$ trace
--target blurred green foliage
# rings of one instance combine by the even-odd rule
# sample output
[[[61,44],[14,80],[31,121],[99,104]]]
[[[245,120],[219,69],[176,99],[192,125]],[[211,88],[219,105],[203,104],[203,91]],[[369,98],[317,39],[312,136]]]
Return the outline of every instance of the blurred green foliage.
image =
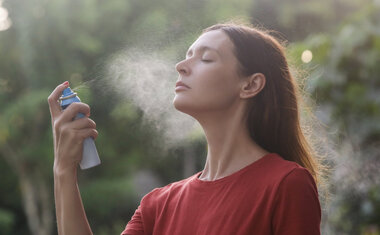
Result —
[[[290,41],[289,55],[298,65],[311,72],[305,88],[310,92],[323,113],[321,118],[327,125],[335,127],[340,135],[334,136],[338,151],[348,140],[362,160],[351,173],[358,174],[349,182],[336,176],[332,177],[333,207],[324,217],[325,230],[334,234],[380,234],[380,192],[373,169],[364,169],[369,174],[360,175],[360,170],[369,165],[379,166],[380,108],[379,94],[380,84],[380,32],[379,7],[375,1],[293,0],[280,1],[260,0],[251,1],[185,0],[174,1],[164,0],[153,1],[137,0],[84,1],[66,0],[47,1],[43,0],[6,0],[2,4],[8,11],[13,24],[7,31],[0,31],[0,226],[1,234],[56,234],[52,185],[53,147],[49,113],[46,98],[56,85],[66,80],[74,87],[88,81],[88,89],[79,90],[82,101],[89,104],[100,134],[96,142],[103,164],[99,167],[80,173],[79,177],[81,192],[90,223],[95,234],[119,234],[134,212],[142,196],[151,189],[184,178],[183,172],[186,165],[183,155],[191,148],[196,171],[202,169],[206,149],[204,139],[197,139],[163,152],[161,136],[152,126],[142,124],[142,111],[132,103],[124,100],[120,96],[102,91],[111,89],[91,83],[92,79],[103,79],[105,66],[111,55],[125,48],[135,48],[159,53],[173,60],[183,58],[184,53],[203,28],[215,23],[237,17],[250,19],[255,24],[259,22],[264,26],[277,30]],[[300,59],[304,50],[312,50],[313,56],[311,63],[304,64]],[[358,189],[354,181],[367,187]],[[139,178],[146,179],[142,186]]]
[[[378,171],[380,165],[379,152],[380,128],[380,101],[379,97],[380,91],[380,84],[379,80],[380,70],[380,51],[378,45],[380,38],[380,16],[377,11],[372,11],[367,17],[351,26],[345,26],[339,36],[343,45],[343,37],[347,36],[352,39],[357,38],[357,40],[348,45],[345,50],[341,50],[341,54],[331,60],[333,64],[335,61],[341,76],[345,78],[342,84],[325,83],[322,87],[325,90],[320,89],[315,92],[321,93],[326,92],[326,100],[336,104],[335,110],[333,111],[334,119],[342,119],[339,123],[344,129],[356,148],[357,152],[363,152],[361,161],[373,166],[369,170],[362,166],[358,171],[369,171],[371,174],[364,174],[368,179],[369,182],[376,182],[361,193],[351,189],[346,192],[356,192],[357,196],[352,198],[349,196],[345,198],[343,202],[348,209],[347,213],[342,216],[341,220],[348,219],[351,223],[350,227],[363,231],[366,226],[370,226],[377,225],[377,234],[380,234],[380,213],[379,209],[380,201],[380,193]],[[355,208],[355,204],[359,205],[362,209]],[[338,94],[333,97],[333,93]]]
[[[312,98],[316,100],[318,108],[323,111],[322,120],[336,133],[333,138],[338,155],[333,163],[335,168],[330,182],[333,198],[328,212],[329,216],[329,225],[336,234],[380,234],[380,180],[379,176],[380,156],[380,95],[380,52],[379,48],[380,32],[380,6],[368,5],[349,18],[331,35],[320,33],[311,35],[301,42],[291,45],[293,57],[298,55],[298,62],[301,63],[301,52],[307,49],[313,51],[313,61],[303,67],[310,73],[306,89],[312,94]]]

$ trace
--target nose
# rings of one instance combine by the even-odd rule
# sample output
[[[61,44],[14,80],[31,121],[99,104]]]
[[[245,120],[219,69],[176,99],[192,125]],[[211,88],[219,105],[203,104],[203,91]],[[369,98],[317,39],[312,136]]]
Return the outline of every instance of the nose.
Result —
[[[190,69],[186,63],[186,60],[181,60],[183,61],[178,62],[175,67],[176,71],[177,70],[180,75],[189,75],[190,71]]]

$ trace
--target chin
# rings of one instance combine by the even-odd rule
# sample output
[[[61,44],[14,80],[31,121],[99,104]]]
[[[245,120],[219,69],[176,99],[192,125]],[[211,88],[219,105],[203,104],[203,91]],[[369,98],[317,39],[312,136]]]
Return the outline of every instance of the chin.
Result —
[[[176,95],[173,100],[173,105],[178,111],[185,112],[186,108],[187,107],[189,106],[186,102]]]
[[[206,113],[208,113],[212,110],[215,110],[215,106],[216,107],[220,106],[220,103],[216,102],[207,102],[206,100],[198,99],[187,96],[183,96],[180,94],[176,94],[172,102],[174,107],[179,111],[183,113],[187,114],[198,120],[197,117],[201,116]]]
[[[194,102],[189,101],[188,99],[183,99],[186,97],[181,97],[177,95],[176,95],[173,100],[173,106],[179,111],[189,115],[192,116],[192,114],[194,110]]]

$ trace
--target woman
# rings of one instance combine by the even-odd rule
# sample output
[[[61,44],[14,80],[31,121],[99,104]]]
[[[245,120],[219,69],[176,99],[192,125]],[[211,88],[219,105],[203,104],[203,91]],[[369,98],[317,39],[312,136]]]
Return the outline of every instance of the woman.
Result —
[[[207,138],[208,152],[205,167],[202,171],[186,179],[153,190],[144,197],[122,234],[172,234],[184,235],[191,234],[208,235],[235,234],[240,235],[257,234],[261,235],[270,234],[312,235],[320,233],[321,212],[316,183],[319,176],[318,169],[319,165],[312,157],[312,152],[300,128],[298,105],[297,86],[289,71],[283,48],[273,37],[262,31],[247,26],[232,24],[218,24],[205,29],[202,35],[191,45],[184,60],[175,65],[180,77],[175,90],[176,94],[173,103],[176,109],[193,117],[201,124]],[[54,174],[55,182],[55,196],[59,234],[91,234],[77,185],[76,169],[81,157],[81,140],[91,136],[96,139],[95,123],[88,118],[71,121],[78,111],[89,115],[89,107],[81,102],[70,105],[65,112],[61,112],[57,101],[63,89],[67,87],[68,82],[58,86],[49,97],[49,101],[53,123],[55,150]]]

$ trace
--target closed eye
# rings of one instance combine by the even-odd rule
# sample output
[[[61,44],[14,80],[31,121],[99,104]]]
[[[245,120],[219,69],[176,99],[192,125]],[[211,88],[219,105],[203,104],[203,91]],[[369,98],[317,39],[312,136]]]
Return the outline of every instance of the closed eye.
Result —
[[[207,63],[212,62],[212,60],[207,59],[203,59],[200,61]]]

